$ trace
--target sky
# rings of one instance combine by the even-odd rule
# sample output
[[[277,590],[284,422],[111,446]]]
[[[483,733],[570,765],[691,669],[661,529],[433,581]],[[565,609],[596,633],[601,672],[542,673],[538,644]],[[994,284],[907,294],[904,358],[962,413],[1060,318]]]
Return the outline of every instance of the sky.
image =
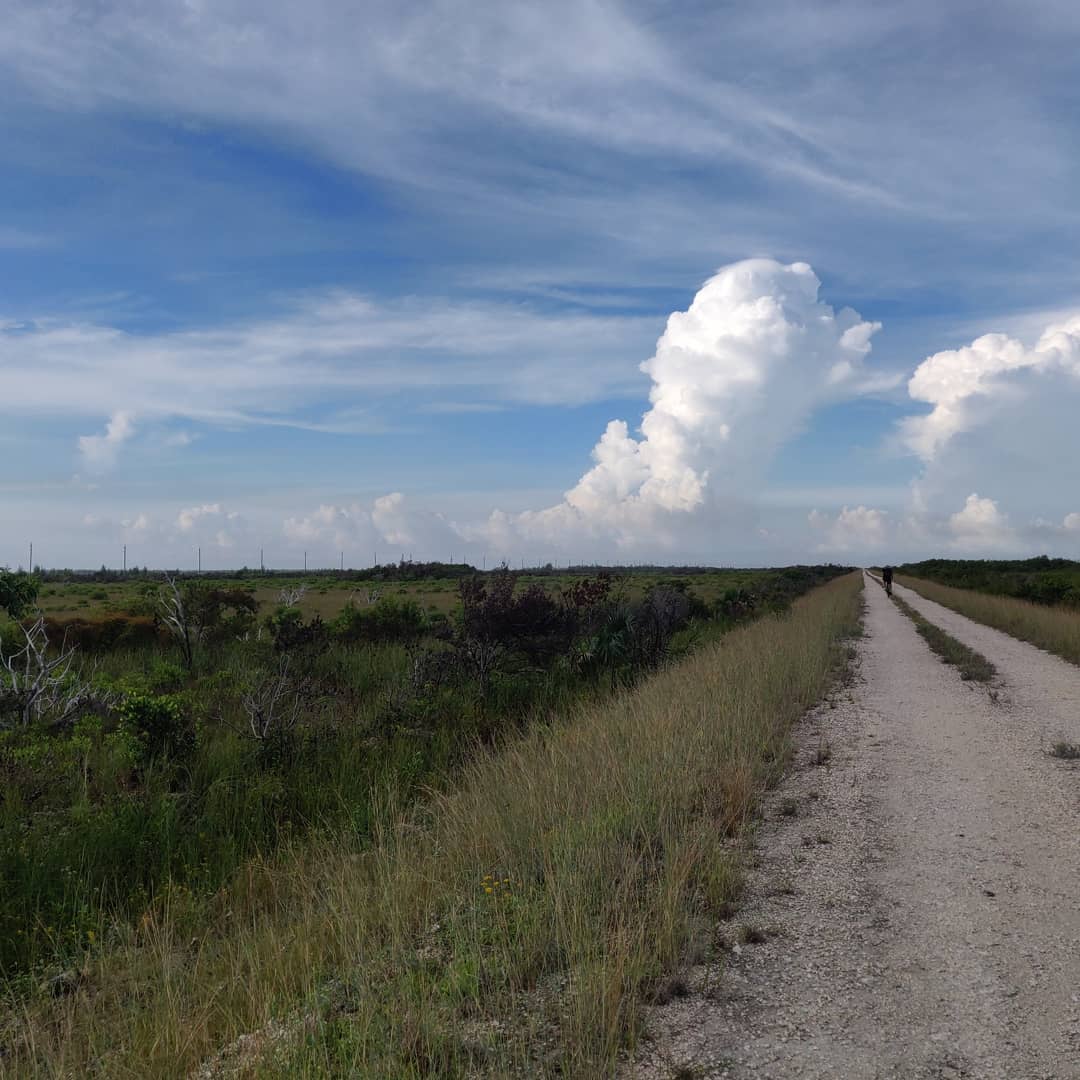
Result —
[[[0,565],[64,566],[142,566],[258,566],[360,566],[405,557],[485,563],[644,562],[745,565],[1080,553],[1080,160],[1080,7],[1066,0],[971,2],[552,0],[544,3],[383,0],[0,0],[0,495]]]

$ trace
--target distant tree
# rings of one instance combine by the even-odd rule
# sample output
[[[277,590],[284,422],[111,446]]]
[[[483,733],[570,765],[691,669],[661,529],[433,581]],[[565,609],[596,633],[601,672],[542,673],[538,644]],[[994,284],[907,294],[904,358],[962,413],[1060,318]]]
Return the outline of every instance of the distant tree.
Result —
[[[22,572],[15,572],[0,568],[0,609],[5,610],[12,619],[19,619],[36,603],[39,587],[39,581],[35,576]]]

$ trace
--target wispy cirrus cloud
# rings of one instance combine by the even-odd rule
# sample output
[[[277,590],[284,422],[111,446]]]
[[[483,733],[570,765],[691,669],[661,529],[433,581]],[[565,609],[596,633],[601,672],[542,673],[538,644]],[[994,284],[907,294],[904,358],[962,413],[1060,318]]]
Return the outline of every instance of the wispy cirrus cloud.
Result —
[[[411,299],[384,302],[342,291],[300,297],[266,318],[211,329],[133,333],[107,325],[50,318],[0,322],[0,372],[6,392],[0,400],[0,416],[15,409],[19,415],[175,416],[214,423],[271,423],[325,431],[371,431],[387,425],[376,413],[390,402],[406,410],[481,411],[507,404],[571,405],[639,391],[641,381],[628,358],[642,353],[660,320],[648,316],[542,312],[522,304]],[[130,435],[130,419],[122,419],[104,436],[86,436],[81,444],[86,459],[111,464],[116,446]]]

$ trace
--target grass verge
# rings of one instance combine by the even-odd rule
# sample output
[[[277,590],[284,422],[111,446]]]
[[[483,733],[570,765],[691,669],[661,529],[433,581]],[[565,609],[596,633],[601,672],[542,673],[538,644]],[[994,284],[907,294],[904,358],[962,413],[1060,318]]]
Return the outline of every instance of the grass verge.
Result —
[[[1080,664],[1080,611],[1038,604],[1012,597],[998,596],[942,585],[922,579],[905,576],[898,581],[927,599],[937,602],[970,618],[1032,644],[1075,664]]]
[[[306,1076],[606,1075],[639,1033],[642,1011],[702,943],[714,914],[725,909],[740,886],[738,858],[723,838],[738,835],[763,784],[785,760],[789,725],[823,694],[845,662],[842,640],[858,628],[861,576],[852,573],[797,601],[788,614],[742,627],[624,695],[572,712],[562,724],[534,728],[508,747],[475,760],[452,790],[396,816],[367,849],[350,850],[343,841],[300,844],[270,860],[252,862],[207,915],[206,905],[192,907],[182,889],[165,895],[133,926],[116,926],[73,978],[11,1007],[0,1023],[0,1071],[6,1074],[143,1076],[221,1075]]]
[[[893,593],[892,599],[899,609],[912,620],[918,632],[932,649],[945,663],[956,667],[962,679],[987,683],[993,680],[997,673],[995,666],[982,655],[961,642],[924,617],[903,599]]]

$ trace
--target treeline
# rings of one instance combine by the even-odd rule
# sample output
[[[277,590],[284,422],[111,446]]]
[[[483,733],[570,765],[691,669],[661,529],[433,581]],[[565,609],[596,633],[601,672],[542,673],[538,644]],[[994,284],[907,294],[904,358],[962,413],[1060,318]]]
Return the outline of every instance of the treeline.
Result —
[[[242,567],[231,570],[184,571],[179,569],[165,570],[134,567],[124,570],[102,566],[96,570],[36,567],[32,575],[43,584],[86,584],[90,583],[113,584],[136,582],[159,583],[167,578],[230,581],[256,581],[263,582],[308,580],[312,581],[405,582],[435,579],[453,580],[482,572],[468,563],[418,562],[403,560],[399,562],[358,569],[275,569]]]
[[[467,563],[402,560],[365,568],[347,569],[278,569],[242,567],[230,570],[196,571],[176,569],[168,570],[133,567],[124,570],[102,566],[97,569],[49,568],[35,567],[32,575],[40,584],[87,584],[160,583],[167,578],[261,583],[294,581],[327,582],[372,582],[403,583],[430,580],[455,580],[479,574],[495,574],[501,567],[482,569]],[[706,566],[665,566],[650,564],[637,564],[632,567],[605,566],[601,564],[583,564],[560,566],[547,563],[516,571],[532,577],[548,577],[572,575],[587,576],[602,572],[617,576],[638,573],[679,577],[715,572],[718,568]],[[795,567],[790,569],[798,571],[808,568]]]
[[[900,566],[898,572],[954,587],[1027,600],[1035,603],[1080,608],[1080,561],[1039,556],[1022,560],[964,560],[932,559]]]

